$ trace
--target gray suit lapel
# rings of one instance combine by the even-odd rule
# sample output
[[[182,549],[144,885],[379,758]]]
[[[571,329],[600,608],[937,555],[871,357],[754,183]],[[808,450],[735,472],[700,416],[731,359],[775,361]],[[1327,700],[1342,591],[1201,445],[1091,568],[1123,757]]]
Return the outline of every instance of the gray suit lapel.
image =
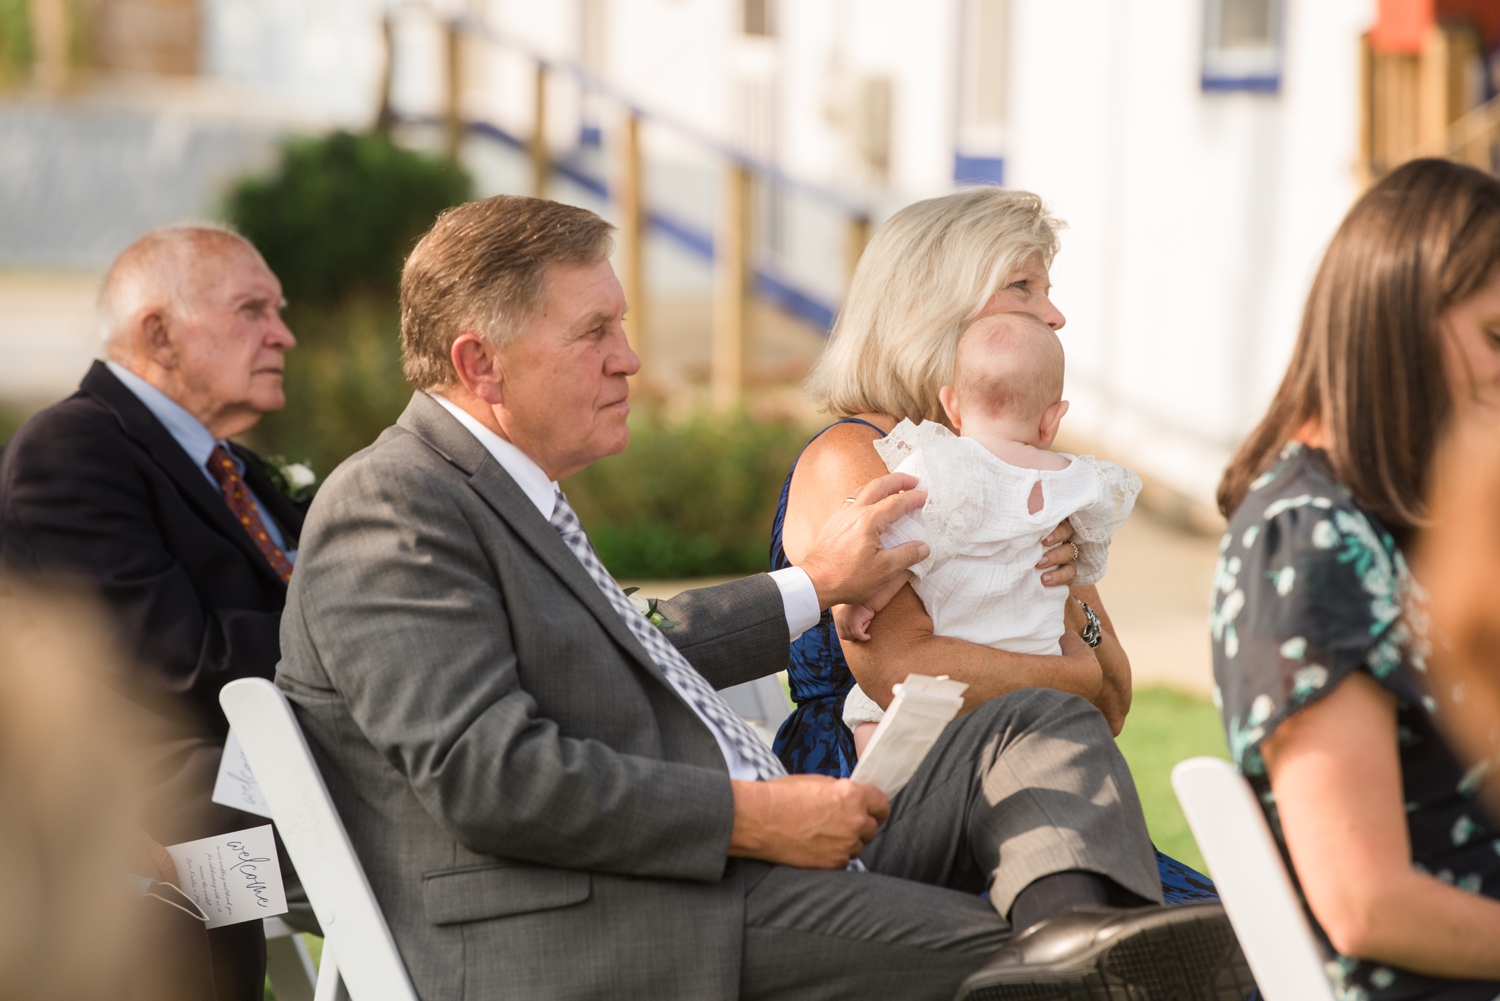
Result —
[[[522,490],[473,435],[425,393],[418,390],[396,424],[420,438],[452,464],[467,473],[474,491],[506,522],[544,564],[557,574],[618,643],[647,671],[676,696],[676,692],[565,543]]]

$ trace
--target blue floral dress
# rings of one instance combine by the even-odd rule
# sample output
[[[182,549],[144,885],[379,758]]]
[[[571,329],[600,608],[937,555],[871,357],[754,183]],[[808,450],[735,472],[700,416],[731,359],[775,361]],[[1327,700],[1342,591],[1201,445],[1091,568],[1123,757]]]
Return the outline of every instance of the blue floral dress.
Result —
[[[1283,722],[1327,694],[1352,672],[1363,671],[1396,698],[1400,762],[1414,867],[1471,893],[1500,898],[1500,838],[1474,797],[1487,766],[1464,770],[1438,735],[1425,682],[1425,615],[1403,611],[1413,588],[1402,553],[1376,519],[1359,507],[1333,474],[1325,453],[1293,443],[1284,450],[1277,465],[1254,482],[1221,541],[1210,619],[1218,700],[1233,758],[1258,795],[1275,838],[1295,881],[1260,749]],[[1308,912],[1327,959],[1327,971],[1339,1001],[1488,1001],[1500,994],[1500,982],[1460,982],[1417,974],[1337,954]]]
[[[797,706],[779,728],[773,748],[790,773],[814,773],[840,777],[849,777],[857,760],[852,735],[842,718],[845,697],[854,684],[830,612],[825,610],[818,623],[792,643],[788,672],[791,695]],[[1166,904],[1218,899],[1211,879],[1158,851],[1158,863]],[[794,462],[784,485],[772,527],[770,551],[772,570],[791,566],[783,550],[782,535]],[[857,418],[846,418],[835,423],[860,423],[884,435],[883,429]]]

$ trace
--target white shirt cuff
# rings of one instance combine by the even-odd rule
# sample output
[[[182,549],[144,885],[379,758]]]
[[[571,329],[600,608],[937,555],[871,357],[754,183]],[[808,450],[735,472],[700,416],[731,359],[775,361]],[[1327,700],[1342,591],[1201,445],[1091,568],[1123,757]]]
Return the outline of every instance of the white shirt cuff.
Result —
[[[805,631],[818,623],[822,615],[815,588],[805,571],[797,567],[790,567],[770,572],[769,576],[774,580],[782,594],[790,641],[794,641]]]

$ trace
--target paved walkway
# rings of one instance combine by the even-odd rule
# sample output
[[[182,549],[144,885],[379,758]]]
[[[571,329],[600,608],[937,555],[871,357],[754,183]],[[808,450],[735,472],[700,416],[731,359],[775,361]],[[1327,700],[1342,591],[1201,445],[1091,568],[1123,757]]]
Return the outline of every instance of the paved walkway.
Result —
[[[1121,640],[1131,658],[1135,686],[1164,685],[1199,694],[1209,694],[1212,684],[1212,669],[1207,630],[1208,595],[1217,553],[1217,541],[1202,535],[1182,531],[1139,509],[1116,537],[1112,546],[1108,574],[1099,587]],[[646,597],[670,597],[686,589],[717,583],[733,578],[719,577],[688,580],[622,581],[623,586],[639,586]]]

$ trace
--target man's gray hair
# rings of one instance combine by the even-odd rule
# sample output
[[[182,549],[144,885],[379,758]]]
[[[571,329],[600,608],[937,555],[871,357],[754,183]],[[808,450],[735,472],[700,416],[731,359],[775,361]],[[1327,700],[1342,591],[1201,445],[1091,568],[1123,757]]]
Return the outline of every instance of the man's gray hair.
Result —
[[[204,267],[218,261],[229,248],[247,251],[259,260],[259,253],[247,239],[227,227],[210,224],[166,226],[149,232],[127,247],[112,263],[103,280],[97,303],[97,315],[101,340],[109,357],[119,360],[118,355],[128,350],[121,337],[132,328],[144,311],[164,308],[177,316],[191,315],[197,307]]]

